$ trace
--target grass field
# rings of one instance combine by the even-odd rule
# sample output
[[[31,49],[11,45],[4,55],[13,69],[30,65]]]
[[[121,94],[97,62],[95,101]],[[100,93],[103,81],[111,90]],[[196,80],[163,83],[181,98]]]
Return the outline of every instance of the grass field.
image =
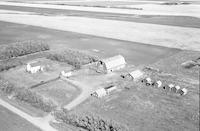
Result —
[[[71,101],[75,98],[77,97],[77,96],[80,92],[79,88],[73,86],[62,80],[56,80],[56,81],[48,83],[49,84],[42,85],[34,89],[33,90],[38,93],[45,97],[45,98],[49,99],[54,102],[54,103],[60,107],[60,106],[62,107],[69,103]]]
[[[199,18],[184,16],[178,16],[152,15],[137,15],[121,14],[107,13],[93,12],[81,11],[69,10],[55,9],[37,8],[28,7],[12,6],[0,5],[0,9],[9,10],[22,11],[33,12],[45,15],[67,16],[77,16],[93,18],[109,19],[114,20],[126,21],[142,23],[147,23],[164,25],[179,26],[183,27],[187,27],[200,28],[200,20]]]
[[[60,31],[56,30],[52,30],[44,28],[37,27],[18,24],[9,23],[5,22],[0,22],[0,25],[2,30],[0,30],[0,40],[1,38],[0,44],[7,44],[12,43],[18,41],[28,40],[33,39],[37,39],[46,41],[50,46],[51,50],[54,50],[59,51],[65,47],[77,49],[86,51],[87,52],[92,53],[102,58],[110,57],[119,54],[123,55],[126,59],[127,63],[135,65],[146,64],[153,63],[161,59],[172,55],[180,51],[180,50],[176,49],[166,48],[158,46],[147,45],[135,42],[122,41],[118,40],[92,36],[86,35],[70,32]],[[99,52],[95,52],[92,50],[96,49],[100,51]],[[20,33],[15,33],[18,32]]]
[[[75,32],[85,34],[115,39],[133,42],[140,42],[146,44],[161,46],[172,48],[185,49],[196,50],[200,50],[198,42],[200,30],[197,28],[187,28],[174,26],[170,26],[150,24],[138,23],[134,22],[130,22],[111,20],[98,19],[81,17],[67,16],[46,16],[34,14],[30,14],[29,12],[20,12],[16,14],[11,14],[16,12],[12,11],[1,10],[2,14],[0,14],[2,16],[1,20],[4,21],[30,25],[59,30]],[[34,19],[38,19],[38,22],[34,21]],[[176,35],[173,35],[173,32],[176,32]],[[145,34],[144,36],[144,32],[146,32]],[[159,33],[159,38],[158,36]]]

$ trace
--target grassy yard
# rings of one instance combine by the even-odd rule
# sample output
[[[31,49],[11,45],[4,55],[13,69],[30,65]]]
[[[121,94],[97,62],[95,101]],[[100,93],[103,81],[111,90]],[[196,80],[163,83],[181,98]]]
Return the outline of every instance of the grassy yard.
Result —
[[[20,66],[10,70],[6,72],[2,72],[1,75],[3,78],[8,80],[12,83],[19,87],[26,87],[28,88],[46,81],[52,80],[58,78],[61,71],[63,70],[68,71],[66,70],[71,70],[71,66],[63,63],[53,62],[53,61],[42,58],[38,60],[47,65],[47,70],[43,72],[39,72],[34,74],[29,74],[31,73],[26,72],[26,65]]]
[[[77,97],[77,96],[80,92],[80,90],[72,85],[71,85],[66,82],[62,80],[57,80],[53,82],[51,82],[49,83],[38,87],[34,89],[33,90],[38,93],[54,102],[55,103],[59,106],[61,106],[61,107],[66,105],[67,104],[76,97]]]

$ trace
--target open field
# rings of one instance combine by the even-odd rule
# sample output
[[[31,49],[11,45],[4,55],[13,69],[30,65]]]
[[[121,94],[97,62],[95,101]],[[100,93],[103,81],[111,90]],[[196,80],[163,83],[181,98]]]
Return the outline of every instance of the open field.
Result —
[[[194,50],[200,50],[199,40],[200,30],[197,28],[190,28],[170,26],[159,25],[139,23],[129,22],[110,20],[104,20],[100,19],[88,18],[68,16],[64,17],[58,16],[45,16],[41,15],[33,14],[29,12],[20,12],[16,11],[1,10],[2,14],[0,14],[0,20],[10,22],[22,24],[26,24],[36,26],[59,30],[75,32],[91,35],[128,41],[137,42],[148,44],[168,47],[172,48],[176,48]],[[33,20],[38,19],[37,22]],[[12,14],[16,12],[18,14]],[[176,35],[173,35],[175,31]],[[145,35],[143,35],[144,33],[145,31]]]
[[[59,5],[41,4],[34,4],[24,3],[0,2],[1,5],[23,6],[28,7],[36,7],[45,8],[56,9],[75,10],[81,11],[100,12],[109,13],[128,14],[147,15],[164,15],[183,16],[187,16],[200,17],[199,12],[200,12],[199,7],[200,5],[196,4],[182,5],[173,6],[169,5],[164,5],[148,4],[128,6],[128,8],[133,8],[131,9],[126,9],[110,8],[92,7],[77,6]],[[124,8],[126,7],[127,8],[125,5]]]
[[[101,58],[104,58],[113,56],[117,54],[121,54],[126,57],[127,63],[135,65],[146,64],[148,64],[156,62],[156,61],[161,59],[172,55],[180,51],[181,50],[175,49],[167,48],[159,46],[146,45],[141,43],[124,41],[117,40],[100,37],[98,37],[87,35],[77,33],[69,32],[54,30],[43,28],[33,26],[18,24],[9,23],[5,22],[0,22],[0,28],[1,26],[0,35],[0,40],[1,38],[0,44],[7,44],[12,43],[16,41],[21,41],[33,39],[37,39],[46,41],[50,46],[51,50],[58,50],[62,49],[66,47],[71,48],[82,50],[95,54]],[[95,52],[93,51],[94,49],[99,50],[99,52]]]
[[[32,7],[13,6],[4,5],[0,5],[0,9],[7,10],[23,11],[30,12],[34,12],[40,14],[47,15],[66,16],[75,16],[93,18],[107,19],[114,20],[127,21],[131,22],[146,23],[163,25],[178,26],[183,27],[200,28],[200,19],[198,18],[186,16],[175,16],[157,15],[141,15],[123,14],[107,13],[95,12],[81,11],[73,10],[55,9],[40,8]]]

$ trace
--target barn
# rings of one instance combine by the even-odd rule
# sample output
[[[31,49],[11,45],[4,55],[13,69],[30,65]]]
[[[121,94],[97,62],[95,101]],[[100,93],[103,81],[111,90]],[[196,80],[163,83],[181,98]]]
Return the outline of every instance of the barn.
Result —
[[[125,67],[126,63],[125,59],[122,55],[118,55],[113,57],[112,57],[98,61],[97,66],[97,71],[101,73],[108,73],[113,71],[118,70]]]

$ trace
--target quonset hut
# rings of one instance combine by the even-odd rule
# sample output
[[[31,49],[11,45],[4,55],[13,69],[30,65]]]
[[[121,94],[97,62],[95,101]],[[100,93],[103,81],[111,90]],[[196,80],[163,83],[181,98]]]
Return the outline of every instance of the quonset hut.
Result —
[[[131,80],[136,80],[143,76],[143,72],[139,70],[134,70],[136,71],[133,71],[129,73],[125,76],[126,79]]]
[[[126,62],[123,56],[122,55],[119,55],[105,59],[101,60],[97,63],[97,71],[101,73],[108,73],[113,71],[118,70],[125,67],[126,63]]]

